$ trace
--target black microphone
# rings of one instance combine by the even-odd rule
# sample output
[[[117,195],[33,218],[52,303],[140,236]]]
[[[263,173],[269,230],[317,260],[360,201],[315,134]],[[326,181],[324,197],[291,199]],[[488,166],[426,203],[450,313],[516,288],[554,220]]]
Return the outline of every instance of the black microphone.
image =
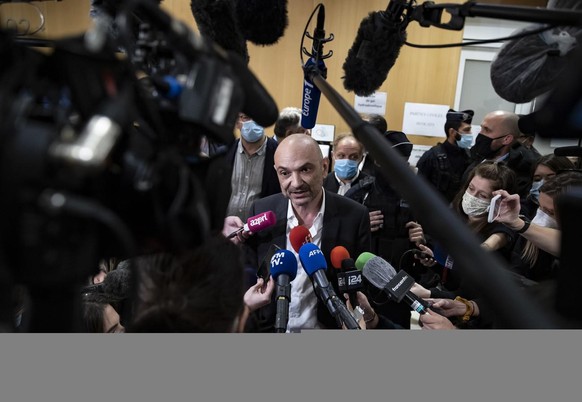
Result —
[[[397,302],[404,300],[411,309],[421,314],[425,314],[430,306],[427,302],[420,298],[410,291],[415,282],[413,278],[411,277],[403,270],[397,273],[390,263],[380,257],[376,256],[369,259],[363,267],[362,272],[364,276],[373,286],[386,292],[391,299]]]
[[[257,45],[265,46],[275,44],[283,35],[288,25],[287,4],[287,0],[235,0],[236,10],[236,15],[238,19],[238,24],[243,38]]]
[[[230,50],[238,55],[248,64],[249,60],[248,50],[246,42],[243,37],[235,11],[232,0],[191,0],[191,9],[199,31],[201,35],[207,37],[226,50]]]
[[[350,258],[350,254],[346,248],[342,246],[336,246],[331,250],[330,259],[333,267],[339,271],[337,274],[338,287],[339,293],[348,293],[351,305],[354,309],[358,305],[356,292],[362,287],[357,285],[361,283],[361,273],[356,268],[354,260]]]
[[[277,304],[276,308],[275,329],[277,333],[282,333],[286,332],[288,322],[291,287],[290,282],[296,277],[297,269],[297,261],[295,255],[289,250],[283,249],[276,252],[271,259],[270,264],[270,271],[271,275],[276,281],[275,297]]]
[[[343,260],[341,264],[342,270],[344,274],[345,280],[346,292],[348,293],[350,302],[354,309],[359,304],[357,300],[357,291],[361,290],[363,289],[362,278],[362,273],[356,268],[354,260],[352,258],[348,258]]]
[[[329,282],[325,273],[327,266],[325,258],[321,250],[314,243],[305,243],[299,250],[299,258],[306,272],[312,281],[317,295],[324,303],[333,317],[337,320],[340,327],[342,323],[349,329],[360,329],[359,325],[354,317],[340,300]]]
[[[356,38],[350,50],[343,65],[344,74],[343,80],[345,89],[351,91],[360,96],[368,96],[374,93],[386,79],[389,71],[395,63],[401,48],[407,38],[406,29],[408,21],[403,15],[404,11],[408,8],[406,0],[392,0],[385,11],[373,12],[363,19],[358,30]]]
[[[315,85],[310,77],[311,73],[317,72],[325,79],[327,75],[327,69],[323,59],[332,55],[323,56],[323,44],[327,41],[333,39],[333,35],[326,41],[324,28],[325,12],[324,5],[320,3],[317,18],[317,24],[314,31],[312,49],[311,53],[309,58],[303,67],[304,73],[304,80],[302,102],[302,109],[301,126],[306,129],[310,129],[314,127],[316,122],[321,93],[320,89]]]

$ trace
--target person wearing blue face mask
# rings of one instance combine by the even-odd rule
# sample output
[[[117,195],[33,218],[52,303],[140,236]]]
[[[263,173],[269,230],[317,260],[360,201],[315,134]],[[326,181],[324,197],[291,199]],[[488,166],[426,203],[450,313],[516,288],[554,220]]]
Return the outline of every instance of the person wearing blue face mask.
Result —
[[[360,180],[367,176],[365,173],[360,172],[358,167],[363,157],[364,149],[362,144],[350,133],[341,133],[334,140],[332,153],[333,167],[333,171],[325,178],[323,187],[327,190],[343,195],[354,185]]]
[[[554,177],[555,177],[558,172],[563,171],[571,170],[575,168],[575,166],[567,157],[561,156],[557,156],[553,154],[549,154],[538,158],[533,167],[532,184],[527,197],[522,203],[522,209],[521,213],[531,219],[535,216],[537,210],[539,205],[539,199],[540,189],[546,181]]]
[[[267,136],[264,129],[249,117],[241,113],[235,127],[240,130],[240,138],[232,144],[226,155],[226,160],[230,162],[232,167],[231,184],[231,195],[227,209],[227,217],[237,217],[236,223],[242,226],[248,217],[249,209],[252,203],[260,198],[281,192],[277,176],[274,167],[274,155],[278,144],[275,140]]]
[[[470,158],[468,150],[471,146],[474,138],[471,134],[471,124],[474,113],[473,110],[456,111],[449,108],[444,126],[444,130],[447,137],[446,141],[438,144],[423,154],[417,163],[418,174],[425,177],[434,187],[438,191],[446,198],[448,202],[452,201],[462,184],[461,177],[470,163]]]

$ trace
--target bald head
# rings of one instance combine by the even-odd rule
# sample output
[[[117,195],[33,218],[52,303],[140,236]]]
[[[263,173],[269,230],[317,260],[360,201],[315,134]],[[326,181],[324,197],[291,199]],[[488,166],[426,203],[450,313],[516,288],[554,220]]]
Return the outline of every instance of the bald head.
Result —
[[[290,154],[292,155],[297,152],[303,153],[311,159],[315,163],[321,163],[323,160],[323,156],[317,142],[312,137],[296,133],[288,136],[279,144],[276,150],[274,158],[275,158],[275,165],[277,165],[277,161],[279,156]]]
[[[320,148],[316,141],[309,136],[302,134],[292,134],[287,137],[278,145],[274,157],[275,167],[283,195],[290,199],[297,213],[300,209],[312,211],[318,210],[321,204],[323,189],[323,180],[327,172],[328,160],[323,158]]]
[[[512,135],[516,140],[521,132],[520,131],[518,125],[519,117],[516,113],[505,111],[500,110],[488,113],[485,118],[488,119],[494,120],[504,135],[507,134]]]
[[[476,138],[475,146],[480,150],[476,152],[483,158],[491,159],[499,157],[508,153],[513,144],[516,142],[520,132],[517,125],[519,118],[515,113],[504,111],[494,111],[486,115],[482,121],[480,135]],[[491,140],[488,146],[480,140],[479,136],[485,136]],[[488,149],[481,149],[478,147],[486,147]]]

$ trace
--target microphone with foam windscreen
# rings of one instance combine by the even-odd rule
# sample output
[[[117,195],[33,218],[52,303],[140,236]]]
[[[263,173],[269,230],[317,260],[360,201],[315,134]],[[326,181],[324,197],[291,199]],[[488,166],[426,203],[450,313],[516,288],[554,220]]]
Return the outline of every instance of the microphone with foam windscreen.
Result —
[[[389,71],[395,63],[401,48],[407,38],[406,29],[408,22],[403,16],[404,11],[408,8],[406,0],[392,0],[385,11],[371,12],[361,23],[355,40],[350,50],[343,65],[344,74],[343,81],[346,90],[351,91],[360,96],[368,96],[374,93],[386,79]]]
[[[240,30],[245,39],[255,44],[263,46],[276,44],[283,35],[288,25],[287,4],[287,0],[235,0],[236,14]]]
[[[248,50],[246,42],[242,35],[237,17],[235,13],[235,8],[232,0],[191,0],[191,9],[199,31],[204,36],[209,38],[224,49],[233,51],[237,54],[248,64],[249,59]]]
[[[539,24],[533,24],[527,26],[519,31],[520,35],[531,31],[532,34],[505,42],[491,63],[490,74],[491,83],[496,93],[505,100],[515,103],[525,103],[552,90],[559,81],[563,79],[568,65],[575,62],[575,49],[582,38],[582,29],[578,26],[567,27],[567,26],[552,27]],[[575,13],[582,8],[582,2],[567,0],[549,0],[547,10],[570,10]],[[538,30],[546,28],[542,33]]]
[[[275,329],[277,333],[282,333],[286,332],[289,315],[289,306],[291,294],[291,287],[290,282],[296,277],[297,271],[297,261],[293,253],[288,250],[282,249],[273,255],[270,262],[270,270],[271,276],[276,280],[275,298],[277,303],[276,310]]]
[[[276,222],[276,215],[271,211],[267,211],[248,218],[246,223],[242,227],[231,233],[227,237],[228,240],[234,237],[239,233],[243,231],[248,231],[254,233],[261,231],[270,227],[274,226]]]
[[[290,230],[289,237],[290,242],[295,252],[299,253],[300,248],[307,243],[311,243],[312,241],[311,235],[309,231],[304,225],[299,225]]]
[[[420,314],[425,314],[430,306],[427,302],[418,297],[410,291],[415,282],[413,278],[411,277],[403,270],[397,273],[392,265],[380,257],[376,256],[369,259],[363,267],[362,272],[364,276],[373,286],[386,292],[391,299],[397,302],[404,300],[409,307]]]
[[[327,69],[323,60],[331,56],[331,52],[327,55],[323,56],[323,44],[333,39],[333,34],[326,40],[324,27],[325,13],[324,5],[320,2],[317,18],[317,22],[313,37],[312,51],[310,55],[304,48],[302,51],[310,56],[306,63],[303,65],[304,75],[304,80],[302,100],[302,109],[301,126],[306,129],[310,129],[315,127],[321,94],[320,90],[313,82],[310,74],[318,73],[325,79],[327,75]]]
[[[327,263],[321,250],[314,243],[305,243],[299,250],[299,258],[304,269],[312,281],[316,293],[319,298],[326,306],[331,315],[335,318],[341,328],[342,323],[349,329],[360,329],[360,328],[355,318],[337,296],[326,275]]]

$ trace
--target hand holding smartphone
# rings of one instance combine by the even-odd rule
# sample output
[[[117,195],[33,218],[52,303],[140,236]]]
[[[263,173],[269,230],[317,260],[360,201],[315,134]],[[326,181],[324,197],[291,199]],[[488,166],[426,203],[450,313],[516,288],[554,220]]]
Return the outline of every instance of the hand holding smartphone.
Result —
[[[281,248],[272,243],[260,264],[257,273],[257,278],[263,278],[265,286],[268,281],[269,281],[270,277],[270,261],[273,255]]]
[[[501,195],[499,194],[491,198],[491,202],[489,207],[488,218],[487,222],[492,223],[497,218],[499,214],[500,202]]]

